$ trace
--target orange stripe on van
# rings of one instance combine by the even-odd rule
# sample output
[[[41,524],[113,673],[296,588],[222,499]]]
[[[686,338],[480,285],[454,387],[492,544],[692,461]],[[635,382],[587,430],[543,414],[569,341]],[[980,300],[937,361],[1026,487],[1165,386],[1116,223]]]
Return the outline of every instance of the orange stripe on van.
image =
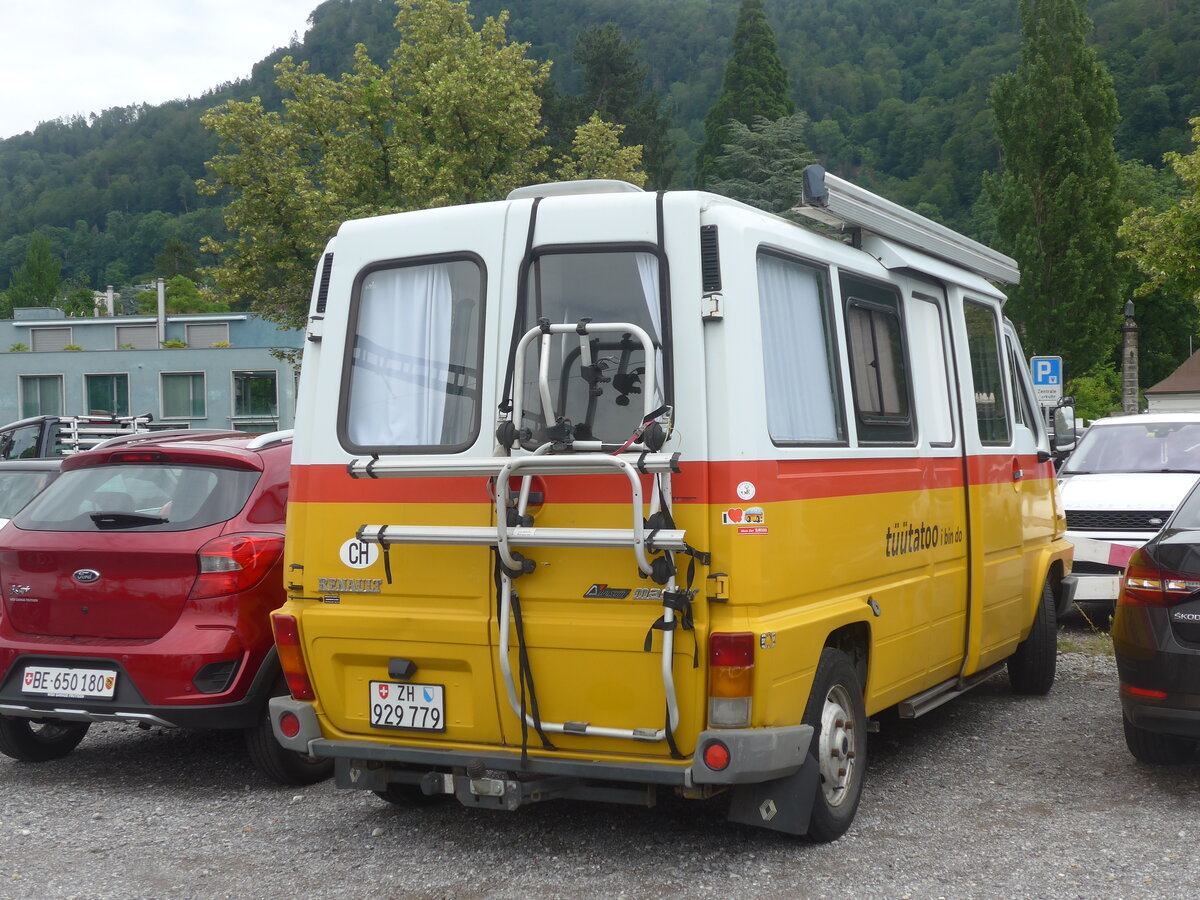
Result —
[[[690,504],[742,504],[737,487],[746,481],[754,485],[755,503],[962,488],[962,463],[958,457],[931,458],[876,458],[683,462],[673,485],[675,502]],[[341,465],[293,466],[291,499],[301,503],[490,503],[486,478],[400,478],[352,479]],[[546,490],[549,502],[610,503],[628,493],[621,475],[541,477],[533,490]],[[989,455],[969,458],[970,483],[974,485],[1013,483],[1015,469],[1021,469],[1023,481],[1055,477],[1051,463],[1039,463],[1034,455]],[[649,477],[645,476],[642,483],[648,497]]]

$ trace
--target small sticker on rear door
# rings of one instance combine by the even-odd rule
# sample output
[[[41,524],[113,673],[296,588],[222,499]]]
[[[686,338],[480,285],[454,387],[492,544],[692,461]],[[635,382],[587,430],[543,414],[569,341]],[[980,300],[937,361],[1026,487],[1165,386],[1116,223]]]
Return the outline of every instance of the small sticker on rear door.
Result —
[[[583,594],[583,598],[624,599],[631,593],[631,589],[617,588],[612,588],[605,584],[594,584]]]

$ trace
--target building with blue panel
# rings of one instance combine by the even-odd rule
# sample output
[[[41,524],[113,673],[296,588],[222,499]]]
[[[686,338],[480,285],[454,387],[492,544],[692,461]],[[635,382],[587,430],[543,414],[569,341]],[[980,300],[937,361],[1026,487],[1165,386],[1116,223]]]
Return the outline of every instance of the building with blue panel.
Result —
[[[156,426],[233,429],[259,433],[292,427],[295,412],[296,370],[292,365],[272,355],[272,351],[299,350],[304,332],[285,329],[249,313],[68,317],[58,308],[15,309],[15,319],[0,321],[0,424],[36,415],[152,415]]]

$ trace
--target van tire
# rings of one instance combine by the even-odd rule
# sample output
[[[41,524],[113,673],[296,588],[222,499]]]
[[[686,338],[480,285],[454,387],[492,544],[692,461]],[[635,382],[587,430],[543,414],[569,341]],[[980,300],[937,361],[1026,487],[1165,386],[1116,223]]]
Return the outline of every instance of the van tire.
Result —
[[[265,709],[259,724],[245,730],[244,735],[247,752],[256,768],[269,779],[279,784],[296,786],[309,785],[328,779],[333,773],[333,759],[309,756],[283,747],[275,737],[268,714]]]
[[[815,761],[819,775],[807,835],[811,841],[830,842],[842,836],[851,825],[860,801],[866,764],[866,717],[862,688],[852,660],[845,652],[826,646],[822,651],[814,677],[813,686],[802,722],[813,727],[814,732],[809,754]]]
[[[1049,692],[1055,679],[1057,658],[1057,626],[1054,595],[1048,579],[1043,585],[1041,596],[1030,632],[1006,662],[1012,689],[1018,693],[1032,695],[1044,695]]]
[[[1158,766],[1177,765],[1189,762],[1194,755],[1197,747],[1197,741],[1183,737],[1149,731],[1132,724],[1123,716],[1124,735],[1127,747],[1132,755],[1141,763]]]
[[[53,719],[40,722],[31,719],[0,717],[0,752],[13,759],[24,762],[44,762],[63,758],[76,748],[89,730],[90,722],[73,722]]]

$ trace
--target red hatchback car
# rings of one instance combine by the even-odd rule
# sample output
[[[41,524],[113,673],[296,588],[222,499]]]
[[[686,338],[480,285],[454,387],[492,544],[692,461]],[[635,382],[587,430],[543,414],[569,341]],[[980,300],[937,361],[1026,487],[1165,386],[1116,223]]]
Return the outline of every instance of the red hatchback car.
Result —
[[[287,692],[272,639],[269,614],[284,601],[282,553],[291,446],[290,433],[256,436],[233,432],[127,436],[64,460],[60,477],[4,527],[0,541],[0,752],[22,761],[54,760],[71,752],[96,720],[197,728],[244,729],[251,758],[270,779],[289,784],[311,783],[329,776],[329,763],[283,749],[273,738],[266,713],[268,699]]]

